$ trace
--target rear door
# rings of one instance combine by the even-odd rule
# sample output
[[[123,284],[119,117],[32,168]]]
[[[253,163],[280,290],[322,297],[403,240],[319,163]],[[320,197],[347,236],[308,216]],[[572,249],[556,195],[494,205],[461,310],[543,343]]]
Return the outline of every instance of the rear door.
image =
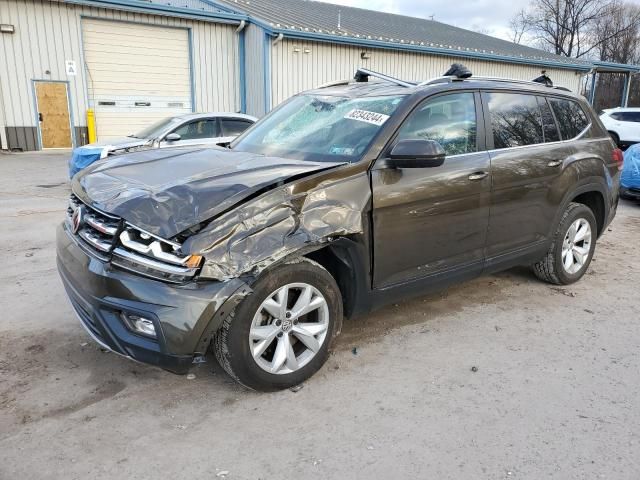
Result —
[[[482,92],[483,103],[487,117],[487,143],[490,149],[492,185],[487,246],[487,259],[508,259],[509,255],[518,256],[540,249],[546,242],[551,224],[557,211],[557,200],[550,196],[551,186],[561,173],[564,160],[573,153],[572,146],[561,141],[555,119],[547,100],[533,94],[498,91]]]
[[[228,118],[222,117],[219,119],[220,123],[220,138],[217,142],[223,143],[230,142],[250,127],[254,123],[248,120],[239,118]]]
[[[640,112],[628,111],[616,112],[610,115],[614,120],[614,127],[619,136],[621,141],[630,142],[635,142],[640,141]]]
[[[430,97],[417,106],[400,127],[395,137],[385,151],[388,153],[397,141],[405,139],[429,139],[439,141],[447,155],[442,165],[428,168],[392,168],[374,165],[371,171],[373,200],[374,284],[375,288],[383,288],[442,273],[446,274],[458,270],[469,274],[482,271],[488,219],[490,190],[489,157],[485,150],[480,97],[476,92],[461,92]]]

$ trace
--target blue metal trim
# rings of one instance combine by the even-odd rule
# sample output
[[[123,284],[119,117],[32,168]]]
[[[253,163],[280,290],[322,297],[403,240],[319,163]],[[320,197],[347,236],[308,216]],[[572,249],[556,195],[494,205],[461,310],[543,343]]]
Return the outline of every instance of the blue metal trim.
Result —
[[[38,134],[37,139],[37,149],[42,151],[42,145],[41,132],[38,112],[37,99],[35,84],[37,82],[33,79],[31,80],[32,88],[32,99],[34,111],[35,118],[34,119]]]
[[[238,33],[239,67],[240,98],[240,113],[246,113],[246,109],[247,97],[246,92],[247,88],[246,79],[246,54],[245,35],[246,25],[245,28]]]
[[[631,74],[627,71],[625,80],[624,87],[620,104],[621,107],[626,107],[627,105],[628,99],[627,97],[631,79]]]
[[[263,53],[263,64],[264,86],[264,114],[266,114],[270,111],[271,107],[271,78],[270,51],[271,47],[270,36],[265,30],[264,34]]]
[[[596,72],[593,72],[592,74],[590,91],[589,94],[589,101],[592,106],[594,105],[595,98],[596,78]]]
[[[66,3],[106,8],[122,9],[149,14],[164,14],[168,13],[177,14],[176,16],[201,20],[213,20],[219,23],[226,23],[237,24],[242,20],[248,20],[248,16],[243,14],[230,13],[224,12],[208,12],[187,8],[151,3],[139,0],[65,0]]]
[[[195,94],[196,90],[195,75],[194,67],[193,48],[193,35],[192,28],[188,28],[188,36],[189,56],[190,74],[191,96],[191,108],[192,112],[196,112],[196,99]]]
[[[85,105],[86,109],[90,108],[94,108],[94,106],[90,105],[89,92],[88,93],[89,88],[88,85],[91,78],[84,58],[84,39],[83,18],[93,18],[81,14],[80,17],[79,27],[80,31],[79,47],[80,49],[80,61],[82,62],[83,80],[82,78],[85,101]]]
[[[281,33],[286,37],[323,42],[366,46],[386,49],[414,51],[439,55],[505,62],[511,63],[531,65],[583,71],[588,71],[592,68],[592,64],[582,63],[569,63],[555,62],[551,60],[533,59],[526,57],[516,57],[505,55],[474,52],[463,50],[451,50],[443,48],[414,45],[403,43],[394,43],[360,38],[348,37],[313,32],[309,32],[275,29],[270,25],[252,17],[250,21],[262,27],[269,35],[276,36]]]
[[[620,63],[598,61],[594,61],[593,64],[596,68],[601,68],[615,71],[628,72],[640,72],[640,66],[638,65],[618,64]]]
[[[72,105],[73,106],[70,88],[70,82],[66,80],[35,79],[31,79],[32,87],[32,94],[35,117],[36,126],[38,134],[38,150],[43,150],[42,139],[42,135],[38,113],[37,97],[36,92],[36,83],[40,82],[47,83],[60,83],[65,84],[67,99],[67,104],[69,115],[71,140],[72,144],[71,148],[75,148],[77,146],[77,142],[75,132],[75,122]]]

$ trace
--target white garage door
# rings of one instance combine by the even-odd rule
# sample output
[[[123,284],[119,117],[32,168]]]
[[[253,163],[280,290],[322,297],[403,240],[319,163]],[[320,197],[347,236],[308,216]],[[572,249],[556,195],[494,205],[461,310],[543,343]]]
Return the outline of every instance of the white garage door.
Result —
[[[86,65],[89,100],[95,109],[98,140],[102,141],[130,135],[167,116],[192,112],[188,31],[186,29],[172,28],[90,19],[83,19],[84,56]]]

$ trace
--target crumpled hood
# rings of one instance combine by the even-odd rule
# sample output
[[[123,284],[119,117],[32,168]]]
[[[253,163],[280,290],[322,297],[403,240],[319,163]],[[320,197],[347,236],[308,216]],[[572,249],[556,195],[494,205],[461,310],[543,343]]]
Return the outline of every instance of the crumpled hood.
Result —
[[[159,236],[167,239],[186,229],[211,218],[235,205],[260,190],[301,174],[308,174],[342,164],[340,163],[299,161],[216,148],[192,148],[150,150],[110,158],[96,163],[74,177],[71,189],[82,201],[100,210],[123,218],[132,224]]]

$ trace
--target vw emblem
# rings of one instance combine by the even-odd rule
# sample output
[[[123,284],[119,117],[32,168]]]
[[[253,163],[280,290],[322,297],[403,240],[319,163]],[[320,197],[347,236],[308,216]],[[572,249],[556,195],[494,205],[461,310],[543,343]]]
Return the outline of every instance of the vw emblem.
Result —
[[[288,332],[292,327],[293,325],[291,321],[292,320],[286,319],[282,321],[282,327],[281,327],[283,332]]]
[[[72,216],[72,230],[75,235],[78,232],[82,225],[83,220],[82,215],[83,217],[83,209],[80,205],[80,207],[76,208]]]

